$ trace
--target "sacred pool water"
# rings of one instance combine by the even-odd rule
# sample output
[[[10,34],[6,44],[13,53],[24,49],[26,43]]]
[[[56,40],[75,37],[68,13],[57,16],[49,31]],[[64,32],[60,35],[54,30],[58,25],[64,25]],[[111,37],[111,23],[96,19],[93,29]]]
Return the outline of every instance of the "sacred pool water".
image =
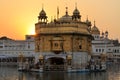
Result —
[[[17,66],[9,65],[0,65],[0,80],[120,80],[120,64],[118,64],[112,63],[114,64],[110,64],[109,63],[108,68],[106,72],[96,72],[88,73],[90,72],[84,73],[73,73],[57,72],[47,72],[43,73],[29,72],[18,72],[17,70]]]

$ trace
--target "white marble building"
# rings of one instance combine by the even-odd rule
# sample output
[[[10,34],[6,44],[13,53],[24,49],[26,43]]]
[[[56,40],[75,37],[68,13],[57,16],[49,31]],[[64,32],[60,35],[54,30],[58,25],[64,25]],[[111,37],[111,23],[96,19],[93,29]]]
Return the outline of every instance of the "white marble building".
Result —
[[[29,57],[34,56],[35,52],[34,48],[35,50],[34,36],[32,35],[26,35],[26,39],[24,40],[15,40],[5,37],[1,37],[0,40],[0,57],[4,57],[2,56],[9,57],[17,57],[21,54],[22,54],[26,57]]]
[[[94,25],[91,30],[92,35],[94,38],[94,40],[92,40],[92,50],[93,56],[98,56],[98,58],[101,54],[105,54],[107,57],[109,59],[113,61],[116,60],[114,61],[119,60],[120,60],[120,44],[118,40],[115,40],[109,39],[108,35],[108,31],[102,32],[100,35],[100,29],[99,31],[98,26],[97,28],[94,21]]]

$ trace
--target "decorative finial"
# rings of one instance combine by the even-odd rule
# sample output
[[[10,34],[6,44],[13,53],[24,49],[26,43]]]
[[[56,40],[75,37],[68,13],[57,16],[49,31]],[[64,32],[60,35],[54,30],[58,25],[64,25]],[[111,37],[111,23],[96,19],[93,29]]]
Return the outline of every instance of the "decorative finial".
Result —
[[[88,22],[88,16],[87,14],[87,19],[86,19]]]
[[[95,19],[94,21],[94,27],[95,25]]]
[[[56,16],[54,16],[54,22],[56,22]]]
[[[51,15],[51,23],[53,21],[53,17]]]
[[[44,8],[44,4],[42,2],[42,11]]]
[[[56,19],[56,16],[54,16],[54,19]]]
[[[66,7],[66,15],[68,15],[68,7]]]
[[[59,7],[57,7],[57,20],[59,17]]]
[[[75,8],[77,9],[77,1],[75,4]]]

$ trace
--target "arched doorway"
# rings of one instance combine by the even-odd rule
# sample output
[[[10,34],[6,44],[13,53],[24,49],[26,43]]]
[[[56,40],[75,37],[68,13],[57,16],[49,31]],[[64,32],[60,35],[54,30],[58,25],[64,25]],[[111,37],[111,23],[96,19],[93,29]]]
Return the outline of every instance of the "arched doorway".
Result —
[[[52,58],[48,58],[46,61],[45,67],[45,71],[64,71],[65,69],[65,59],[60,57],[50,57]]]

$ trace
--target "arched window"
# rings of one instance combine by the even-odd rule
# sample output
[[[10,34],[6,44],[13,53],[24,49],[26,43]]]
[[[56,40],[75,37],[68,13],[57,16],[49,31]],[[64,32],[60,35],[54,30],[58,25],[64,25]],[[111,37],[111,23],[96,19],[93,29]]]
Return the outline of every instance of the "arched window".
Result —
[[[96,52],[98,52],[98,49],[96,49]]]
[[[79,49],[82,49],[82,47],[83,46],[79,45]]]
[[[54,43],[54,46],[57,47],[58,47],[58,43]]]

